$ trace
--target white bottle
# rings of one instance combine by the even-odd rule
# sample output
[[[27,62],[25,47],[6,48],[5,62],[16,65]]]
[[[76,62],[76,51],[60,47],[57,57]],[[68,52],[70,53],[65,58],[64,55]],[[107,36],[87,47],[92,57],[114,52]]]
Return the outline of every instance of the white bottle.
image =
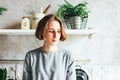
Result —
[[[32,29],[36,29],[37,26],[39,21],[45,16],[45,15],[42,10],[42,9],[41,7],[40,13],[34,13],[32,19]]]
[[[22,17],[21,25],[21,29],[25,30],[29,30],[30,28],[30,18],[26,16],[24,17]]]

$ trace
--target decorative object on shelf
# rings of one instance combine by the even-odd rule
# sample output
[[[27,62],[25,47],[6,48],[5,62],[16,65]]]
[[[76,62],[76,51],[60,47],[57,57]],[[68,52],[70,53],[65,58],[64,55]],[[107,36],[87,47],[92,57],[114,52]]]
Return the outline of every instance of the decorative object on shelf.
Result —
[[[39,13],[33,13],[32,16],[33,16],[32,19],[32,29],[36,29],[38,23],[45,15],[45,13],[46,15],[49,9],[50,9],[51,5],[50,4],[45,8],[44,12],[42,6]]]
[[[80,25],[80,29],[84,29],[86,26],[87,20],[86,22],[87,19],[85,18],[88,18],[88,13],[91,12],[87,10],[87,2],[85,1],[82,2],[75,6],[74,6],[68,2],[69,1],[64,0],[66,4],[59,5],[61,6],[58,8],[57,15],[61,20],[65,21],[66,25],[68,29],[77,29],[73,26],[71,25],[75,23],[72,23],[73,21],[71,23],[71,19],[69,18],[76,16],[80,16],[81,20],[80,21],[81,24],[78,25]]]
[[[32,4],[28,4],[23,7],[23,11],[27,14],[30,14],[31,15],[35,13],[38,13],[42,10],[37,7],[33,7],[33,5]],[[47,14],[49,9],[51,8],[51,7],[50,3],[43,11],[44,14]]]
[[[23,8],[24,12],[28,13],[26,14],[31,14],[32,15],[31,20],[31,27],[32,29],[36,29],[38,23],[45,15],[46,13],[47,15],[48,11],[51,7],[50,3],[43,11],[43,7],[42,7],[39,9],[35,10],[32,6],[32,5],[29,4],[29,5],[24,6],[24,10]]]
[[[85,73],[87,72],[83,70],[80,65],[76,65],[76,76],[77,80],[89,80],[89,77],[87,73]]]
[[[45,15],[43,12],[43,11],[42,7],[39,13],[33,13],[32,18],[32,29],[36,29],[38,23]]]
[[[15,68],[11,67],[11,69],[14,73],[14,80],[17,80],[17,64],[15,64]]]
[[[0,15],[4,14],[2,13],[8,10],[6,9],[8,8],[2,7],[0,7]]]
[[[30,28],[30,17],[26,16],[25,16],[23,17],[22,18],[21,25],[21,29],[24,30],[29,30]]]
[[[82,23],[80,16],[76,15],[77,16],[70,17],[71,24],[72,26],[71,25],[72,29],[80,29],[81,25],[81,21]]]
[[[50,3],[45,9],[43,12],[45,14],[47,14],[48,11],[51,7]]]

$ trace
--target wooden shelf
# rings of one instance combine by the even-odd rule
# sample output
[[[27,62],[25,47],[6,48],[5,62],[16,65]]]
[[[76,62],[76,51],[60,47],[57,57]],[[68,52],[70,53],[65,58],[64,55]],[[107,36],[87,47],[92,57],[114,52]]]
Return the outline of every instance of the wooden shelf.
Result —
[[[0,29],[0,35],[34,35],[35,31],[34,29],[32,30],[33,29],[29,30],[13,29]],[[69,35],[87,35],[91,34],[96,33],[96,31],[92,29],[87,29],[81,30],[75,29],[73,30],[65,30],[68,36]]]

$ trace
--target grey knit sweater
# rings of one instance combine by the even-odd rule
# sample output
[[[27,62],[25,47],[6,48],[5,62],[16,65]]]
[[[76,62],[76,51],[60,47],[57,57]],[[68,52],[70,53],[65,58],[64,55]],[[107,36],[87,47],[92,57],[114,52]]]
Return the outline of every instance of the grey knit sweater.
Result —
[[[74,61],[72,57],[70,52],[64,49],[59,48],[57,51],[53,52],[51,52],[47,53],[42,50],[43,49],[38,48],[33,50],[32,50],[27,53],[25,57],[25,60],[23,70],[23,80],[76,80],[76,76],[75,69]]]

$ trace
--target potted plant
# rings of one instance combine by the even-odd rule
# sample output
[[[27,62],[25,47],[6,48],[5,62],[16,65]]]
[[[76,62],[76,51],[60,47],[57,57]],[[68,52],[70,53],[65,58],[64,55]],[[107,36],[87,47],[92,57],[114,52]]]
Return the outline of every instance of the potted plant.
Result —
[[[64,20],[68,27],[73,26],[71,24],[73,23],[70,22],[70,18],[77,15],[78,16],[81,18],[81,26],[83,26],[83,22],[84,23],[86,18],[88,18],[88,13],[91,11],[88,11],[87,7],[87,3],[88,2],[84,1],[80,3],[75,6],[74,6],[70,3],[68,1],[64,0],[65,2],[65,4],[59,5],[61,7],[58,8],[57,15],[60,19]],[[85,25],[84,24],[84,26],[85,26]]]
[[[7,74],[7,69],[6,68],[4,69],[0,69],[0,80],[6,80]]]
[[[4,11],[6,11],[8,10],[4,7],[0,7],[0,15],[2,15]]]

